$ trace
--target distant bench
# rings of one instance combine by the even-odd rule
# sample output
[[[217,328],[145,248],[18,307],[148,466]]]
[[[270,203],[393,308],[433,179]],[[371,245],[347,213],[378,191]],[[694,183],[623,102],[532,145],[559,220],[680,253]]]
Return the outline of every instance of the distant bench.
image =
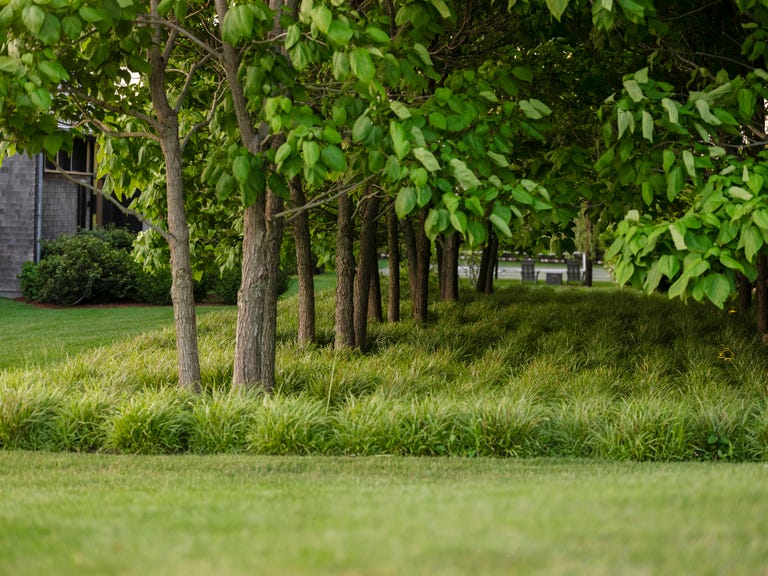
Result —
[[[583,279],[580,260],[567,260],[565,270],[561,269],[545,268],[544,271],[547,285],[558,285],[562,284],[563,276],[565,272],[566,279],[566,283],[581,283]],[[521,278],[522,282],[529,282],[538,283],[538,279],[541,272],[535,269],[536,262],[531,259],[521,261]]]

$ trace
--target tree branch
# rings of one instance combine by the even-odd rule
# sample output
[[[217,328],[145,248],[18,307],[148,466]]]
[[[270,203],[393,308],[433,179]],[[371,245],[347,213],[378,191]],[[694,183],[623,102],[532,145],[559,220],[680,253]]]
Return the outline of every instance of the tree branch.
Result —
[[[137,211],[125,206],[112,196],[103,192],[104,191],[90,183],[76,178],[63,169],[54,158],[52,162],[58,174],[62,175],[66,179],[91,191],[97,194],[111,203],[123,213],[136,218],[148,227],[161,235],[166,241],[170,242],[172,238],[171,234],[164,230],[141,213]]]

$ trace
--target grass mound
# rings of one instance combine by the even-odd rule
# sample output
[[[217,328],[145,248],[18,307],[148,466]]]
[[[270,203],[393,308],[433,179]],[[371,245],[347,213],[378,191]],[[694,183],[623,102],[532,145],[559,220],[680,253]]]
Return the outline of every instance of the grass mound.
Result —
[[[408,321],[371,326],[371,348],[366,354],[332,350],[333,294],[322,293],[318,302],[319,346],[300,349],[294,339],[297,299],[289,297],[280,304],[277,389],[272,397],[229,393],[235,318],[234,309],[211,310],[199,319],[204,393],[197,397],[175,389],[172,328],[155,330],[43,366],[9,368],[0,373],[0,448],[141,453],[206,453],[503,456],[573,456],[623,460],[768,460],[768,408],[765,401],[768,357],[747,320],[700,305],[688,305],[626,291],[561,289],[512,285],[489,298],[469,293],[461,303],[433,305],[431,322],[425,327]]]

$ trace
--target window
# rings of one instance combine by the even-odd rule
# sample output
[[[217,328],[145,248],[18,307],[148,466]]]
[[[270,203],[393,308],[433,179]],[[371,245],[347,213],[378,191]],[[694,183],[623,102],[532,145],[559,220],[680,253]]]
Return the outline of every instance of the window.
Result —
[[[79,138],[74,140],[73,147],[71,155],[64,151],[58,151],[56,161],[62,170],[69,173],[92,175],[94,172],[94,140],[90,138],[84,139]],[[49,172],[57,172],[56,165],[51,161],[46,158],[45,170]]]

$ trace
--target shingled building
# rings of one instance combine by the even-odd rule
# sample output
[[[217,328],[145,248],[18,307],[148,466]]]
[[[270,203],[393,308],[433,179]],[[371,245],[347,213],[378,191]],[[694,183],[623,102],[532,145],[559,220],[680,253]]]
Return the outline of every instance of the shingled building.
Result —
[[[69,176],[84,184],[77,184],[57,171],[53,163],[46,161],[43,155],[30,156],[18,155],[4,159],[0,168],[0,297],[15,297],[20,295],[19,283],[17,277],[23,263],[40,259],[40,241],[56,239],[59,235],[75,233],[80,229],[89,229],[111,223],[136,227],[136,222],[127,222],[124,216],[87,187],[95,182],[94,157],[94,143],[90,139],[76,142],[71,156],[61,152],[56,162]]]

